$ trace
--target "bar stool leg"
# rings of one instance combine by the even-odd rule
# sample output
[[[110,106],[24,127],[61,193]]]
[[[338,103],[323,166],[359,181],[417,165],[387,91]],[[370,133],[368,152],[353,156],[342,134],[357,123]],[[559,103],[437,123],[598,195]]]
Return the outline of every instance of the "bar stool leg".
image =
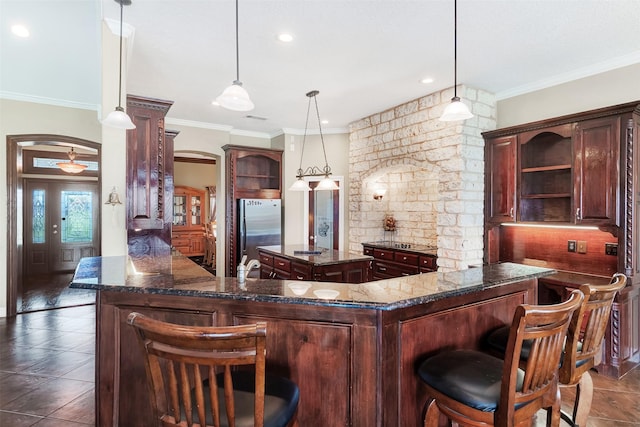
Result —
[[[440,415],[440,411],[436,403],[436,399],[431,399],[428,405],[427,410],[425,414],[424,427],[438,427]]]
[[[588,415],[590,411],[593,395],[593,383],[589,372],[584,372],[581,377],[579,382],[576,387],[576,401],[574,406],[573,417],[574,427],[586,427]]]

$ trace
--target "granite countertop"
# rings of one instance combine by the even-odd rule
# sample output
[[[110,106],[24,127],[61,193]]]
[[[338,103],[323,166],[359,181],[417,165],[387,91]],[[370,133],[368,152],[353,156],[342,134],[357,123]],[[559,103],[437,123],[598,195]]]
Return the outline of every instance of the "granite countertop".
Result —
[[[365,242],[361,244],[369,246],[376,248],[391,249],[398,249],[404,251],[430,255],[437,256],[437,247],[433,246],[423,245],[403,242],[387,241],[377,241],[373,242]]]
[[[557,271],[557,272],[544,278],[545,282],[559,285],[572,286],[578,288],[581,284],[602,285],[606,285],[610,283],[611,277],[607,276],[594,275],[583,273],[564,271]]]
[[[357,261],[365,261],[372,260],[373,257],[361,254],[356,254],[323,248],[317,248],[307,245],[277,245],[273,246],[261,246],[257,248],[272,254],[301,261],[307,263],[315,265],[327,265],[345,263]],[[320,252],[318,253],[304,253],[306,252]]]
[[[513,263],[502,263],[452,272],[435,272],[357,284],[347,284],[327,282],[297,281],[248,278],[242,286],[236,278],[215,277],[187,258],[177,254],[157,257],[137,258],[123,256],[83,258],[78,265],[71,283],[70,287],[107,291],[216,298],[268,302],[392,310],[475,292],[509,283],[553,274],[556,270]]]

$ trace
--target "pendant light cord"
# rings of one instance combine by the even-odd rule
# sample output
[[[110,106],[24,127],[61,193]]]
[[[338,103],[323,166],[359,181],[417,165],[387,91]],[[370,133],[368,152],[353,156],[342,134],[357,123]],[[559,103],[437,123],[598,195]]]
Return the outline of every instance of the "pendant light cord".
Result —
[[[119,67],[119,80],[118,101],[118,106],[121,110],[121,99],[122,77],[122,47],[123,41],[122,43],[123,35],[123,0],[119,0],[121,10],[120,13],[120,31],[119,54],[119,58],[120,62]]]
[[[454,0],[454,98],[457,97],[457,0]]]
[[[238,21],[239,23],[238,16],[238,0],[236,0],[236,14],[235,16],[236,20],[235,24],[236,28],[235,27],[236,45],[236,66],[237,64],[236,71],[237,71],[236,76],[236,83],[240,83],[239,74],[239,33],[238,28],[239,26]]]

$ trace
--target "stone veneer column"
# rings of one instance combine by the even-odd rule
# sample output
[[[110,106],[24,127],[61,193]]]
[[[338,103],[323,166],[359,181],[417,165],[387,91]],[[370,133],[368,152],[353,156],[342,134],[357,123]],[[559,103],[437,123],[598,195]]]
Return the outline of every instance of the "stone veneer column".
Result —
[[[349,170],[350,181],[349,198],[349,251],[362,252],[361,242],[380,240],[384,236],[382,226],[385,214],[393,214],[397,221],[396,240],[416,244],[436,245],[438,249],[438,264],[440,272],[464,269],[471,265],[483,264],[484,144],[481,132],[495,129],[495,97],[490,93],[459,85],[457,94],[471,107],[474,117],[463,122],[442,122],[437,120],[453,95],[453,88],[431,94],[359,120],[350,125]],[[381,185],[388,188],[383,200],[373,201],[374,188]]]

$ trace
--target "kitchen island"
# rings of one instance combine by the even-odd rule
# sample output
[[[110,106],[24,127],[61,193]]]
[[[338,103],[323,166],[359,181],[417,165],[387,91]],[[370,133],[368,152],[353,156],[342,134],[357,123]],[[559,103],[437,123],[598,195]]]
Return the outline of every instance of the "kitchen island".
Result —
[[[362,283],[370,280],[369,276],[370,266],[373,257],[366,255],[357,255],[346,252],[306,245],[276,245],[258,247],[259,260],[261,264],[260,271],[260,278],[272,278],[284,280],[309,280],[327,282],[354,283]]]
[[[70,286],[97,290],[96,317],[96,426],[153,426],[142,356],[134,332],[126,322],[129,312],[136,311],[166,321],[196,325],[227,325],[267,321],[267,370],[292,378],[300,387],[299,424],[306,427],[323,426],[419,426],[426,395],[416,378],[415,366],[423,358],[444,348],[479,348],[482,336],[491,329],[510,321],[517,304],[537,302],[537,278],[552,274],[554,270],[509,263],[497,264],[448,273],[437,272],[359,284],[252,279],[241,285],[236,278],[214,277],[185,257],[176,255],[152,258],[100,257],[82,259]]]

